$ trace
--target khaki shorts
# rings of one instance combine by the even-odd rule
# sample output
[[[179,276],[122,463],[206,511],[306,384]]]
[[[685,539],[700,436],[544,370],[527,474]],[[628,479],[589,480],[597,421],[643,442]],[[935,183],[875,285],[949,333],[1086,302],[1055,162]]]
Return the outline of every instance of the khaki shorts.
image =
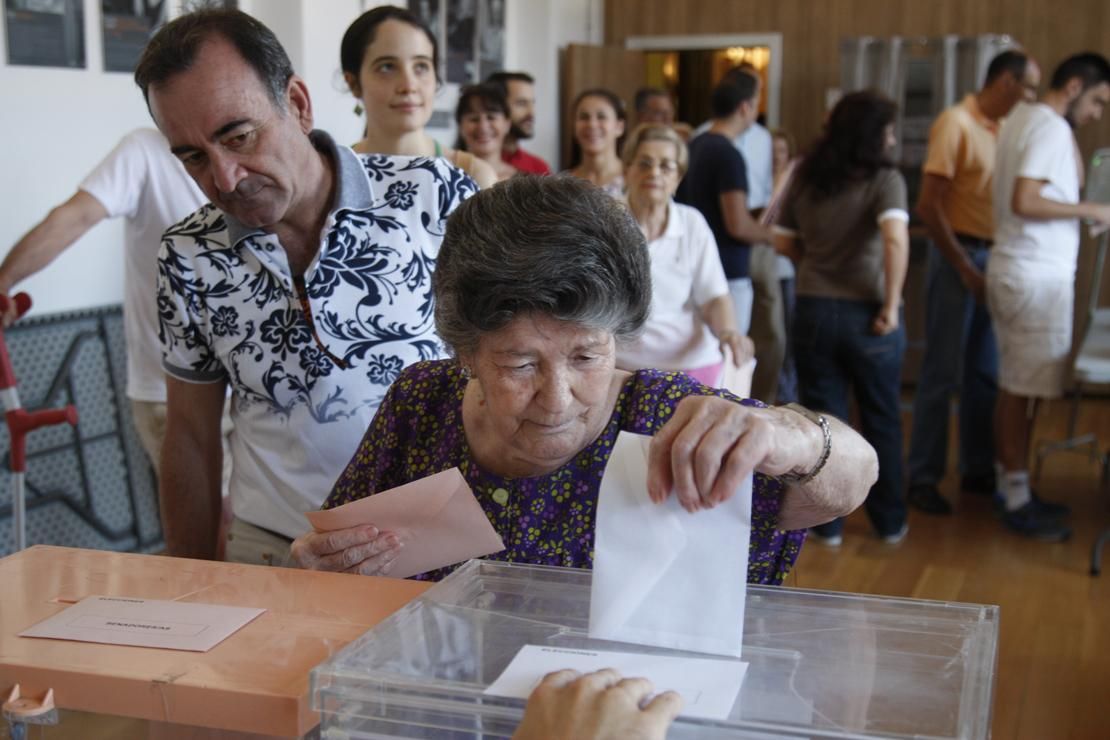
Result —
[[[284,567],[296,567],[290,556],[290,540],[270,531],[257,527],[237,518],[233,518],[226,534],[226,547],[224,559],[228,562]]]
[[[1010,394],[1030,398],[1057,398],[1063,395],[1071,358],[1074,292],[1073,280],[1043,279],[994,273],[988,270],[986,283],[988,307],[990,311],[999,349],[999,386]]]

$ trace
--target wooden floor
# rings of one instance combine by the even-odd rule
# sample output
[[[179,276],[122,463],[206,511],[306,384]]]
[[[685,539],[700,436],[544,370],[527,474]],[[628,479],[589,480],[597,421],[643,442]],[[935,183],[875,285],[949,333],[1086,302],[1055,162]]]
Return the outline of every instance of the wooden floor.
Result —
[[[1062,453],[1049,458],[1037,490],[1046,498],[1070,504],[1075,535],[1067,544],[1046,544],[1021,538],[1002,529],[987,498],[956,495],[957,476],[952,473],[941,488],[958,508],[952,517],[931,517],[913,511],[907,540],[895,547],[882,544],[872,534],[865,516],[858,512],[847,521],[843,545],[836,550],[808,544],[787,584],[800,587],[1001,605],[1001,636],[994,707],[993,738],[1004,740],[1105,740],[1110,737],[1110,551],[1105,558],[1106,574],[1100,577],[1089,576],[1090,548],[1098,532],[1110,525],[1110,492],[1100,486],[1098,466],[1079,455]],[[139,722],[77,716],[36,738],[128,739],[145,736]],[[1098,433],[1100,451],[1110,449],[1110,400],[1084,402],[1078,429]],[[1039,440],[1062,437],[1068,411],[1062,402],[1045,406],[1034,433]]]
[[[952,517],[937,517],[911,512],[909,535],[898,547],[886,546],[876,539],[862,510],[848,519],[840,549],[807,544],[787,584],[799,587],[1000,605],[1001,610],[999,655],[993,719],[993,738],[1007,740],[1104,740],[1110,737],[1110,547],[1104,559],[1105,574],[1097,578],[1089,575],[1090,551],[1097,534],[1110,525],[1110,493],[1100,485],[1100,468],[1074,452],[1049,456],[1037,489],[1044,498],[1070,505],[1074,537],[1064,544],[1046,544],[1011,534],[1000,525],[986,496],[957,495],[958,475],[951,473],[941,489],[957,507]],[[1110,450],[1110,400],[1083,402],[1077,429],[1098,433],[1100,451]],[[1038,439],[1059,439],[1066,429],[1067,406],[1061,401],[1043,407],[1034,433]]]

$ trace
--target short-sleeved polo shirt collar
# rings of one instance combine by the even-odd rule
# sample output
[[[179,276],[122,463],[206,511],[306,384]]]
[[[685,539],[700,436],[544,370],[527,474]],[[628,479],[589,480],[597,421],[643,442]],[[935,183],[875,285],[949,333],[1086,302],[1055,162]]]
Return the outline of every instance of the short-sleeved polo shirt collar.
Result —
[[[661,238],[672,239],[676,239],[680,238],[684,235],[684,231],[682,220],[677,208],[673,199],[670,199],[667,205],[667,224]]]
[[[993,133],[997,134],[999,127],[999,122],[991,119],[984,114],[974,93],[968,93],[963,100],[963,105],[975,121]]]
[[[341,211],[354,211],[367,210],[373,200],[373,192],[370,181],[358,156],[350,148],[337,146],[332,137],[324,131],[316,129],[309,134],[311,142],[316,149],[330,158],[336,167],[337,183],[335,197],[329,212],[329,223]],[[227,226],[230,243],[235,246],[248,237],[268,234],[264,229],[246,226],[225,211],[224,218]]]

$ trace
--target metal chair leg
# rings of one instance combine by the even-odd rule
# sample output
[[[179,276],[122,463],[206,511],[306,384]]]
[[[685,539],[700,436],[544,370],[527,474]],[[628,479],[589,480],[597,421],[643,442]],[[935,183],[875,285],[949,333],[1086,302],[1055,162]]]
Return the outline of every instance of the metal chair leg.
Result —
[[[1092,550],[1090,572],[1091,576],[1098,576],[1101,572],[1101,562],[1103,549],[1105,545],[1110,539],[1110,529],[1103,531],[1094,544]]]

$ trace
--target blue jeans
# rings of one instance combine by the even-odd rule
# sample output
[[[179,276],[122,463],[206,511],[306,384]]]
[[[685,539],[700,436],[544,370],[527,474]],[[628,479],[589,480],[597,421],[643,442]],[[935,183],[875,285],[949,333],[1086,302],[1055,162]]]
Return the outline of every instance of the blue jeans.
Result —
[[[910,484],[938,484],[945,474],[947,461],[950,401],[954,393],[959,393],[959,471],[965,475],[984,476],[993,474],[994,451],[993,413],[997,392],[998,352],[987,306],[976,302],[964,286],[956,270],[935,246],[930,246],[926,304],[926,346],[915,396],[908,468]],[[979,269],[985,271],[990,249],[984,246],[965,246],[968,255]]]
[[[876,450],[879,463],[879,477],[867,496],[865,508],[873,526],[880,536],[892,535],[900,530],[906,519],[906,507],[903,493],[902,438],[900,403],[901,366],[907,342],[902,320],[897,330],[885,336],[874,335],[869,328],[880,307],[877,302],[798,296],[796,301],[793,343],[802,405],[812,409],[827,412],[845,421],[849,420],[849,394],[854,393],[858,408],[862,435]],[[816,528],[824,537],[840,534],[843,521],[839,519]]]

